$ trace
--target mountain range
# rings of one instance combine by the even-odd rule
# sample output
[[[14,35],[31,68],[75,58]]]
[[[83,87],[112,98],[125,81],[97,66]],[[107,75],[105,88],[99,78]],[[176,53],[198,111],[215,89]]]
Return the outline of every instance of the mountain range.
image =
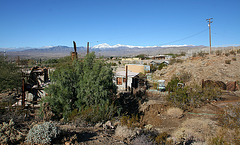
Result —
[[[134,56],[140,54],[155,55],[160,54],[185,52],[198,50],[203,49],[208,47],[204,46],[182,45],[176,45],[154,46],[138,46],[124,45],[118,44],[114,45],[110,45],[106,43],[96,45],[90,48],[90,51],[94,51],[98,57],[98,55],[105,56]],[[35,48],[29,48],[31,47],[23,48],[0,48],[0,52],[3,53],[5,52],[9,57],[14,57],[18,56],[26,58],[56,58],[65,56],[70,55],[71,52],[74,51],[73,47],[63,46],[45,46],[47,47]],[[86,47],[77,47],[77,51],[80,57],[81,56],[85,56],[87,51]]]

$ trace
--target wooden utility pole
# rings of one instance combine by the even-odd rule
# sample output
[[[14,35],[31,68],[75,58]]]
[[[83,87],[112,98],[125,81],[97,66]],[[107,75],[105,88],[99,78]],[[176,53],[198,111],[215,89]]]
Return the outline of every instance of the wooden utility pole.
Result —
[[[211,54],[211,25],[212,21],[210,21],[214,18],[210,18],[205,20],[208,22],[209,32],[209,39],[210,47],[209,54]]]

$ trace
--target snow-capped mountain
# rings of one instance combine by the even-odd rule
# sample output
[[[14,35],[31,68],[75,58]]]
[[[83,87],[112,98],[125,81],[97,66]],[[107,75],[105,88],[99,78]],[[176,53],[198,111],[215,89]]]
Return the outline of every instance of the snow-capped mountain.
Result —
[[[102,50],[109,49],[124,48],[140,48],[138,49],[145,48],[158,48],[165,47],[163,48],[168,47],[184,47],[195,46],[193,45],[171,45],[155,46],[140,46],[124,45],[120,44],[112,45],[112,46],[106,43],[101,43],[103,44],[99,44],[92,47],[92,49],[98,49]]]

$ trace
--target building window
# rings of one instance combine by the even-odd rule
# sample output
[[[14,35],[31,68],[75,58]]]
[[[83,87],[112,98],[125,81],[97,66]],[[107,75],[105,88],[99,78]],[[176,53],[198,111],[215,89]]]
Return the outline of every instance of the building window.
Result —
[[[126,78],[123,78],[123,82],[126,82]]]
[[[117,77],[117,85],[122,85],[122,78],[121,77]]]

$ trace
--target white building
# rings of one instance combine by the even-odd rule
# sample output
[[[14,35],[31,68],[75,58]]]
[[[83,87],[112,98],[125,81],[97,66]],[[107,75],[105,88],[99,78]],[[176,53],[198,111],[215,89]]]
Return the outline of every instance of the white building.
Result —
[[[113,82],[114,80],[114,82],[117,86],[118,87],[118,91],[124,91],[126,88],[126,71],[118,71],[120,72],[116,72],[115,76]],[[127,76],[128,76],[127,79],[127,86],[128,90],[132,88],[138,88],[139,76],[138,77],[139,73],[135,73],[135,72],[128,71]]]

